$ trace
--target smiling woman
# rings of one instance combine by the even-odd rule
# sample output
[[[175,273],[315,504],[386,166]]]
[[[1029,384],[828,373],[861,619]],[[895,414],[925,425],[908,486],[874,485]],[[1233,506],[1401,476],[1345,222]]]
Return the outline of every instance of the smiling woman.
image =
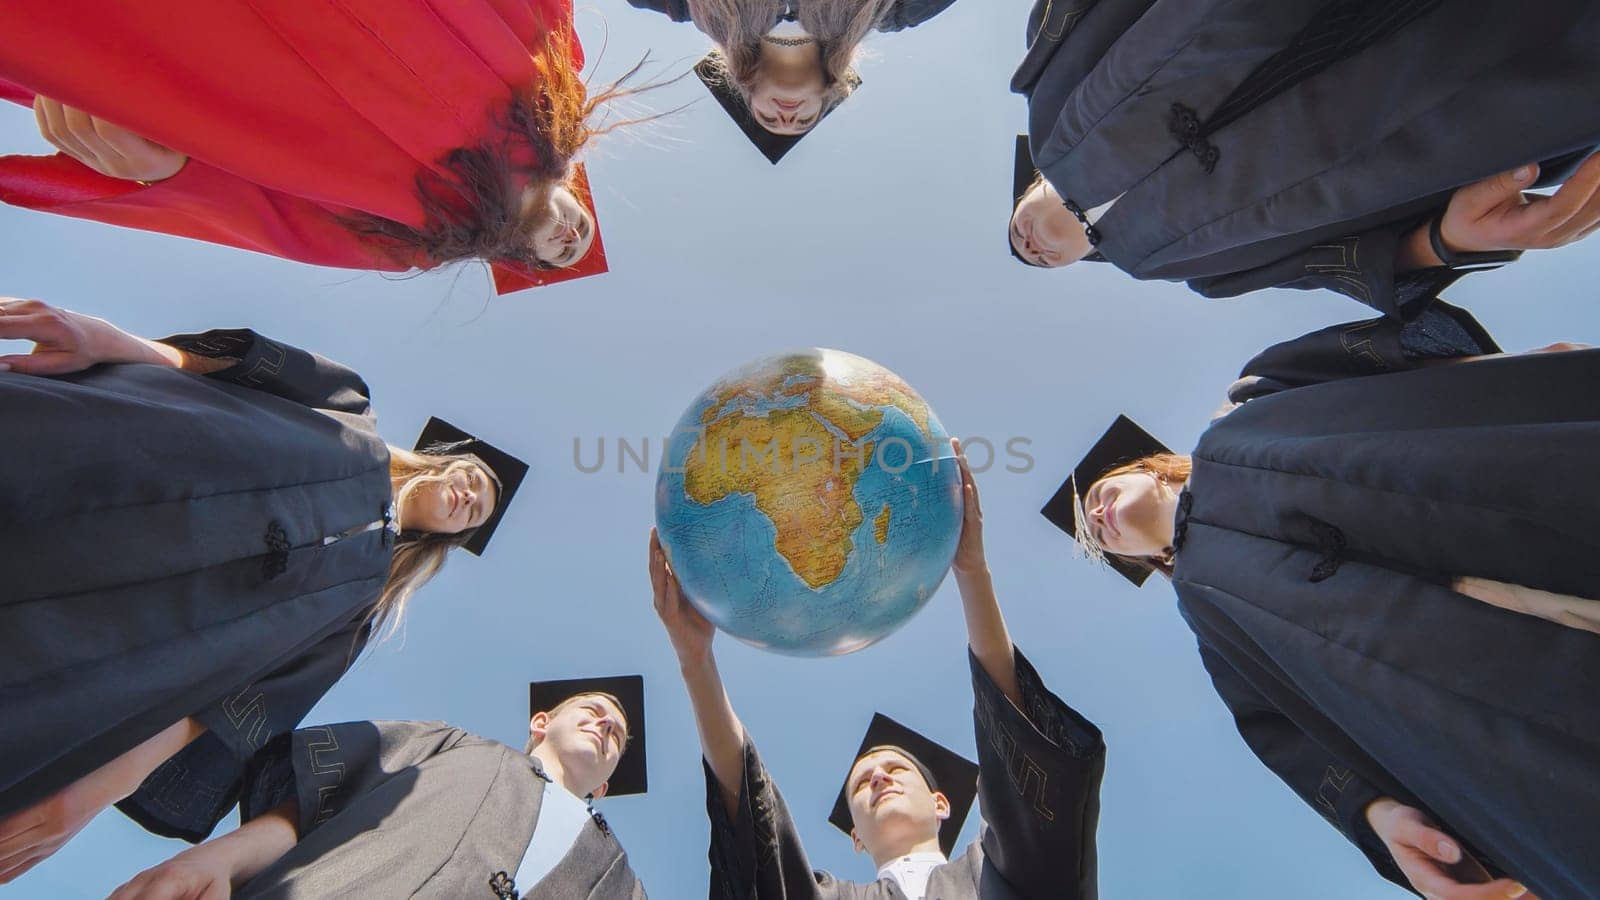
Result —
[[[0,157],[0,198],[13,205],[204,240],[319,265],[386,271],[427,269],[470,258],[492,263],[501,292],[605,272],[586,176],[575,159],[593,136],[628,123],[596,124],[602,107],[635,91],[618,83],[591,93],[580,75],[584,63],[567,0],[287,2],[262,7],[239,0],[164,3],[160,14],[75,1],[64,4],[29,2],[7,8],[8,39],[0,50],[0,98],[35,106],[41,134],[62,152],[55,157]]]
[[[895,31],[921,24],[949,7],[955,0],[628,0],[633,6],[661,11],[678,21],[691,21],[718,46],[695,68],[698,75],[758,148],[774,163],[856,89],[861,80],[855,69],[863,41],[874,31]]]
[[[34,352],[0,357],[0,429],[20,477],[0,479],[0,505],[28,526],[6,530],[5,602],[0,602],[0,700],[8,724],[0,737],[0,884],[26,872],[112,802],[149,831],[196,841],[207,835],[236,800],[246,762],[272,738],[293,728],[375,636],[399,623],[410,598],[439,571],[451,549],[482,553],[525,474],[526,465],[437,419],[428,424],[414,452],[386,445],[378,436],[365,382],[346,367],[245,330],[216,330],[147,341],[92,317],[29,301],[0,299],[0,338],[34,341]]]

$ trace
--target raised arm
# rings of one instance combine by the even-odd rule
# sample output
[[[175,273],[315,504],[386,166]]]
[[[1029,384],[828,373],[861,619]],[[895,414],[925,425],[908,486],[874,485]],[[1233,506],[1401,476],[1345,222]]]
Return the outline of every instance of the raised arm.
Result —
[[[289,851],[298,841],[296,826],[298,811],[296,802],[291,799],[233,831],[191,848],[140,874],[114,891],[107,900],[227,900],[232,890],[242,886]]]
[[[57,851],[103,810],[133,793],[153,770],[204,733],[204,726],[192,718],[184,718],[53,795],[32,806],[0,819],[0,885],[14,880]]]
[[[649,567],[655,608],[667,632],[679,661],[681,673],[692,704],[705,760],[719,784],[728,813],[734,816],[738,807],[744,770],[744,729],[731,704],[720,676],[712,647],[714,628],[684,597],[656,532],[651,530]]]
[[[30,353],[0,356],[0,370],[43,376],[61,375],[81,371],[97,364],[138,363],[179,368],[204,374],[226,368],[227,362],[189,355],[172,346],[133,335],[100,318],[54,307],[41,301],[15,298],[0,298],[0,338],[32,341],[36,345]]]
[[[963,519],[961,533],[952,566],[962,601],[971,652],[988,676],[1013,704],[1021,705],[1023,699],[1016,672],[1014,648],[996,596],[983,545],[981,503],[974,478],[958,439],[952,439],[963,487]]]

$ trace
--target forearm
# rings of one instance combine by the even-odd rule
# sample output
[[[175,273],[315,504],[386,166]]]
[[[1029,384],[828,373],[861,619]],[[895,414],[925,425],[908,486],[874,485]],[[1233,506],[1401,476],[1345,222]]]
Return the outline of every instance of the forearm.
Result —
[[[985,672],[1010,700],[1020,707],[1023,699],[1016,673],[1014,648],[997,599],[989,570],[985,568],[975,571],[954,571],[962,601],[970,648]]]
[[[691,700],[705,758],[722,789],[723,799],[731,816],[736,813],[744,772],[744,729],[731,704],[720,676],[714,655],[708,653],[704,658],[680,663],[682,675]]]
[[[1402,237],[1397,248],[1394,271],[1399,273],[1442,266],[1444,263],[1433,250],[1429,232],[1429,224],[1425,223],[1414,228]]]
[[[243,825],[239,829],[208,842],[216,852],[226,853],[229,863],[232,887],[239,888],[280,858],[296,844],[299,838],[295,824],[298,818],[298,803],[291,799]]]
[[[149,775],[159,766],[205,732],[205,726],[193,718],[186,717],[107,764],[92,776],[102,788],[106,805],[119,801],[134,793]]]

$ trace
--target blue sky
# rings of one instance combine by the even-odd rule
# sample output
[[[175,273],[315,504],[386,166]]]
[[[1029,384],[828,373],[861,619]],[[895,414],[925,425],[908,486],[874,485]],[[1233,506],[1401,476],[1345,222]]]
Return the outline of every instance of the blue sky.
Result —
[[[587,156],[613,272],[600,277],[492,300],[485,275],[473,269],[406,279],[307,267],[251,254],[0,207],[0,294],[37,298],[105,317],[146,336],[242,325],[350,364],[368,379],[388,439],[408,445],[430,413],[443,415],[525,456],[534,470],[485,559],[458,557],[416,601],[403,637],[369,652],[307,719],[438,718],[520,745],[529,679],[643,671],[649,704],[651,794],[602,803],[653,898],[704,896],[707,840],[697,738],[671,650],[652,612],[645,562],[655,474],[615,468],[617,438],[658,446],[690,400],[725,371],[755,357],[797,346],[837,347],[879,361],[912,383],[956,436],[1030,440],[1031,471],[980,473],[991,567],[1013,634],[1055,691],[1104,728],[1109,748],[1099,838],[1103,897],[1403,897],[1250,755],[1210,687],[1168,588],[1155,578],[1143,591],[1070,555],[1067,540],[1036,513],[1071,465],[1118,412],[1126,411],[1177,448],[1192,446],[1242,362],[1269,343],[1367,314],[1339,296],[1267,292],[1231,302],[1206,301],[1176,285],[1134,282],[1105,265],[1046,272],[1022,267],[1004,249],[1013,139],[1026,110],[1005,85],[1023,49],[1024,0],[964,0],[927,26],[871,40],[863,87],[776,168],[758,156],[709,98],[667,119],[601,139]],[[871,712],[880,710],[974,756],[960,601],[950,581],[903,631],[855,656],[811,661],[761,653],[724,637],[716,645],[733,701],[805,831],[813,863],[846,878],[871,879],[872,869],[824,819]],[[1600,311],[1579,275],[1600,263],[1594,241],[1469,278],[1447,296],[1472,309],[1509,350],[1600,337]],[[180,849],[109,812],[6,896],[93,899]],[[578,19],[598,79],[617,75],[648,49],[666,75],[683,71],[707,46],[696,30],[614,0],[592,0]],[[0,148],[43,152],[28,111],[0,108]],[[574,462],[574,441],[608,441],[607,467],[587,475]],[[645,98],[658,111],[705,95],[693,77]]]

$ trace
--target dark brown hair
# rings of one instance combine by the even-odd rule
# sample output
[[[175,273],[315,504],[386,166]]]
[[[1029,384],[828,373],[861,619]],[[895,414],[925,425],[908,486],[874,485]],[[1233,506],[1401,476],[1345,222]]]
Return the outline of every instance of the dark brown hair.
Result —
[[[549,192],[565,185],[582,203],[587,200],[573,178],[573,158],[591,138],[644,119],[620,121],[600,127],[590,123],[600,106],[657,86],[624,87],[644,66],[644,59],[599,93],[590,96],[574,59],[574,40],[569,29],[548,31],[542,51],[534,57],[539,82],[535,91],[510,97],[498,116],[497,140],[452,150],[440,163],[443,173],[428,168],[418,173],[414,184],[425,222],[419,227],[371,215],[352,216],[348,228],[374,239],[384,254],[405,266],[428,268],[464,259],[480,259],[534,269],[555,268],[534,254],[532,235],[547,221]],[[537,191],[525,204],[524,188]]]

